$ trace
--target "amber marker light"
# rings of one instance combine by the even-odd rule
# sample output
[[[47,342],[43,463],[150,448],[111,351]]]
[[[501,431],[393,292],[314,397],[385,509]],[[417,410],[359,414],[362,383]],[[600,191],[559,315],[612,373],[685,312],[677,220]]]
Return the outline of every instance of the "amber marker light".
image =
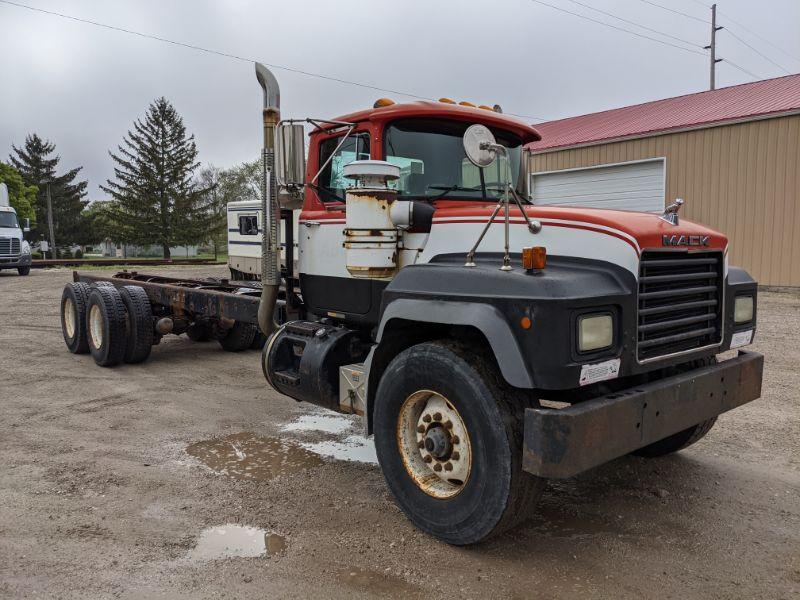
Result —
[[[531,319],[527,316],[523,316],[520,321],[520,325],[523,329],[527,330],[531,328],[532,324],[532,323]]]
[[[394,101],[388,98],[381,98],[377,100],[376,100],[373,106],[373,108],[379,108],[394,105],[395,103]]]
[[[439,99],[439,102],[449,104],[455,104],[457,103],[453,100],[449,98],[444,97]]]
[[[467,101],[462,101],[458,103],[461,106],[471,107],[475,108],[476,106],[475,104]]]
[[[529,271],[540,270],[544,269],[546,265],[546,247],[537,246],[535,247],[527,247],[522,249],[522,258],[523,268]]]

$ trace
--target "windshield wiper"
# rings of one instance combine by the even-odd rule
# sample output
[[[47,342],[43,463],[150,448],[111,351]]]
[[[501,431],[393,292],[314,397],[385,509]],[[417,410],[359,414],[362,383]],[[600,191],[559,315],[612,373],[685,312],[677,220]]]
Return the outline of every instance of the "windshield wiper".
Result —
[[[468,187],[457,185],[453,185],[449,186],[432,184],[426,187],[426,189],[441,190],[443,192],[435,196],[427,199],[432,200],[436,200],[441,198],[454,191],[467,191],[471,192],[480,191],[480,186],[472,187]]]
[[[325,187],[310,183],[306,184],[311,188],[316,191],[318,196],[321,201],[325,202],[322,198],[323,195],[326,194],[333,197],[337,200],[343,203],[346,203],[346,199],[338,194],[337,192],[330,188]]]

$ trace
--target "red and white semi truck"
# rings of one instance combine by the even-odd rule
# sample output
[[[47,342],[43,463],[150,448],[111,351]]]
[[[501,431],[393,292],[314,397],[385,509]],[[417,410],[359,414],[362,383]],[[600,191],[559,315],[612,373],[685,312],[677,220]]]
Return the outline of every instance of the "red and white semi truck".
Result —
[[[256,69],[264,94],[264,201],[255,224],[262,234],[261,290],[166,281],[129,274],[104,280],[119,288],[142,287],[149,298],[156,336],[206,322],[222,337],[257,325],[267,341],[262,350],[262,370],[271,387],[293,399],[363,416],[366,434],[374,436],[379,462],[395,500],[417,527],[451,544],[474,544],[521,521],[530,511],[548,479],[569,477],[630,452],[654,458],[677,451],[704,437],[719,414],[760,397],[764,357],[748,350],[718,362],[719,353],[752,343],[756,325],[757,284],[746,272],[728,264],[726,235],[680,218],[678,201],[661,214],[531,205],[527,197],[524,145],[540,138],[535,128],[485,107],[462,106],[448,101],[398,104],[382,99],[372,108],[329,120],[281,120],[277,80],[259,64]],[[90,296],[88,318],[74,312],[71,333],[87,327],[89,349],[103,340],[106,286],[97,287],[98,278],[77,276],[65,299],[81,284]],[[297,261],[280,261],[281,230],[294,239],[293,220],[299,214]],[[304,125],[312,124],[306,160]]]

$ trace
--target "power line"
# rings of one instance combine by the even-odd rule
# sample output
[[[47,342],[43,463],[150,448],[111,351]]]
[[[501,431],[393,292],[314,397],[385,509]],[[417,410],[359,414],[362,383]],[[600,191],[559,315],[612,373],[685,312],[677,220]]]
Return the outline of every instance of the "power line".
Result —
[[[706,20],[684,12],[653,2],[649,0],[639,0],[642,2],[655,7],[686,17],[686,18],[701,22],[706,25],[709,23]]]
[[[770,58],[748,43],[739,36],[733,31],[729,29],[726,29],[726,32],[741,43],[760,56],[764,59],[783,71],[783,72],[787,74],[791,74],[791,72]]]
[[[725,17],[729,21],[743,30],[747,32],[781,52],[786,56],[800,63],[800,58],[789,53],[767,38],[759,34],[731,18],[730,16],[720,11],[720,15]]]
[[[728,64],[732,66],[742,72],[750,76],[756,80],[761,80],[765,78],[755,74],[741,66],[728,59],[723,59],[723,64]]]
[[[0,3],[78,22],[165,43],[230,59],[249,63],[260,62],[271,68],[310,77],[347,85],[423,100],[435,101],[435,99],[417,94],[321,74],[267,62],[258,59],[246,57],[231,53],[212,49],[155,35],[74,16],[7,0],[0,0]],[[541,117],[511,113],[505,113],[511,116],[540,121],[549,120]]]
[[[621,27],[595,19],[591,17],[578,13],[538,0],[530,0],[530,1],[553,9],[582,19],[642,38],[646,39],[691,53],[705,56],[704,52],[698,51],[682,46],[646,35]]]
[[[613,18],[651,32],[673,39],[691,46],[701,47],[700,45],[690,41],[649,27],[602,10],[583,3],[576,0],[568,0],[571,2],[599,13]]]

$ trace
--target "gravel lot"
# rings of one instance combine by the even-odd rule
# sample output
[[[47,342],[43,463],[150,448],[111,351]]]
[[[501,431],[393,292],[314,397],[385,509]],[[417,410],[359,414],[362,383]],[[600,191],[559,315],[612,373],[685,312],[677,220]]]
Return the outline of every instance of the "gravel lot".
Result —
[[[378,468],[369,462],[369,447],[357,445],[358,421],[318,418],[318,411],[270,391],[262,376],[257,353],[229,354],[213,343],[193,344],[184,337],[165,339],[145,365],[101,369],[87,356],[69,355],[61,337],[57,305],[68,270],[34,271],[28,278],[0,272],[0,439],[4,456],[0,468],[0,597],[132,598],[285,597],[564,598],[798,598],[800,585],[800,295],[762,292],[756,349],[767,356],[764,398],[726,415],[704,440],[678,455],[653,461],[628,456],[573,479],[551,485],[527,525],[479,547],[454,549],[417,532],[393,504]],[[217,559],[203,550],[206,528],[230,524],[267,531],[269,556]],[[151,269],[155,272],[223,276],[224,268]],[[331,448],[368,461],[349,462],[319,456]]]

